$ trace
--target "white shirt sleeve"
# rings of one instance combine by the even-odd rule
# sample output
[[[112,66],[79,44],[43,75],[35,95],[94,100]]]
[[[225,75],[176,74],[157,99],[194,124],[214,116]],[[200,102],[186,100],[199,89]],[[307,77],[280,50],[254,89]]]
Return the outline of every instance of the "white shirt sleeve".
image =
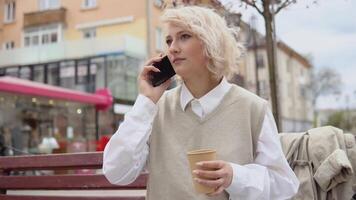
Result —
[[[231,163],[233,170],[233,177],[231,185],[226,190],[230,195],[231,200],[239,199],[250,200],[254,199],[277,200],[282,200],[289,199],[297,193],[299,186],[299,182],[296,176],[290,167],[283,153],[278,135],[278,133],[272,113],[269,108],[266,113],[258,142],[256,151],[257,155],[253,164],[241,165]]]
[[[119,127],[115,134],[111,138],[104,149],[103,160],[103,172],[105,176],[112,184],[125,185],[131,183],[138,177],[145,165],[148,156],[149,148],[147,143],[152,129],[152,124],[158,109],[156,105],[150,99],[143,95],[139,95],[131,111],[125,114],[124,122]]]

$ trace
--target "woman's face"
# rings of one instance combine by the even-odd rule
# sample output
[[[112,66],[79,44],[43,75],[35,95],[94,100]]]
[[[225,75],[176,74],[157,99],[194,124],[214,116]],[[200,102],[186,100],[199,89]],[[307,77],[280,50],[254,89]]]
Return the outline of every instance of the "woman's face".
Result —
[[[168,48],[167,54],[170,61],[177,74],[183,78],[183,80],[192,78],[198,75],[199,76],[209,73],[207,66],[208,60],[205,55],[203,51],[203,43],[195,36],[191,33],[184,29],[171,23],[167,23],[167,31],[168,35],[166,37],[167,48]]]

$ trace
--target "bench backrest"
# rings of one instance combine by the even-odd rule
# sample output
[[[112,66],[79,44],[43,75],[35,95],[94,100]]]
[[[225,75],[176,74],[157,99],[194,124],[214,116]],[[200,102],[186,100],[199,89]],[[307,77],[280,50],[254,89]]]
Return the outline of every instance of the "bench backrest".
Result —
[[[146,189],[147,174],[143,174],[132,184],[124,186],[111,185],[102,174],[90,173],[92,174],[77,174],[73,173],[65,174],[60,174],[56,173],[48,175],[13,175],[17,172],[22,171],[49,170],[71,170],[94,169],[101,169],[103,157],[102,152],[90,152],[88,153],[56,154],[46,155],[16,156],[4,157],[0,157],[0,169],[1,173],[0,178],[0,199],[9,200],[24,200],[26,199],[45,200],[75,199],[80,200],[84,199],[127,200],[140,200],[144,199],[144,196],[120,197],[81,197],[75,196],[65,197],[61,196],[55,197],[46,196],[12,195],[7,194],[7,190],[142,190]]]

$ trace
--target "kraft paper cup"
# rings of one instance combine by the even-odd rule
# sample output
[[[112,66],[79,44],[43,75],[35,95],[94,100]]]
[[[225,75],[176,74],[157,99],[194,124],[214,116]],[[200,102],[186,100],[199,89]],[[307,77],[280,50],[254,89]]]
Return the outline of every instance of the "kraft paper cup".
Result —
[[[200,149],[198,150],[189,151],[187,154],[187,156],[189,161],[191,172],[193,179],[193,180],[194,186],[197,192],[201,193],[205,193],[205,194],[214,192],[215,190],[215,188],[205,186],[200,184],[195,181],[194,182],[194,178],[197,176],[194,174],[193,175],[193,170],[197,169],[196,164],[198,162],[203,161],[207,161],[216,160],[216,150],[212,149]]]

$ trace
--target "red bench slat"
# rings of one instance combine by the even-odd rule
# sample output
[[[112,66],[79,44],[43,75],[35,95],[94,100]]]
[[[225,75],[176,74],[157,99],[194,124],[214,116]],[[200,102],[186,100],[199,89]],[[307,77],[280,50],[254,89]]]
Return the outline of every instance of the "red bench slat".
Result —
[[[103,157],[102,152],[91,152],[89,153],[84,153],[62,154],[38,155],[20,156],[0,157],[0,169],[3,169],[4,171],[11,170],[33,170],[37,169],[39,170],[62,169],[101,169]]]
[[[43,189],[50,190],[71,190],[104,189],[115,189],[119,188],[124,189],[145,189],[147,180],[147,175],[143,174],[136,181],[129,185],[121,186],[113,185],[107,181],[104,175],[64,175],[42,176],[0,176],[0,189],[17,190],[39,190]]]
[[[145,197],[75,197],[71,197],[59,196],[61,197],[55,196],[37,196],[17,195],[1,195],[0,193],[0,199],[3,200],[145,200]]]

